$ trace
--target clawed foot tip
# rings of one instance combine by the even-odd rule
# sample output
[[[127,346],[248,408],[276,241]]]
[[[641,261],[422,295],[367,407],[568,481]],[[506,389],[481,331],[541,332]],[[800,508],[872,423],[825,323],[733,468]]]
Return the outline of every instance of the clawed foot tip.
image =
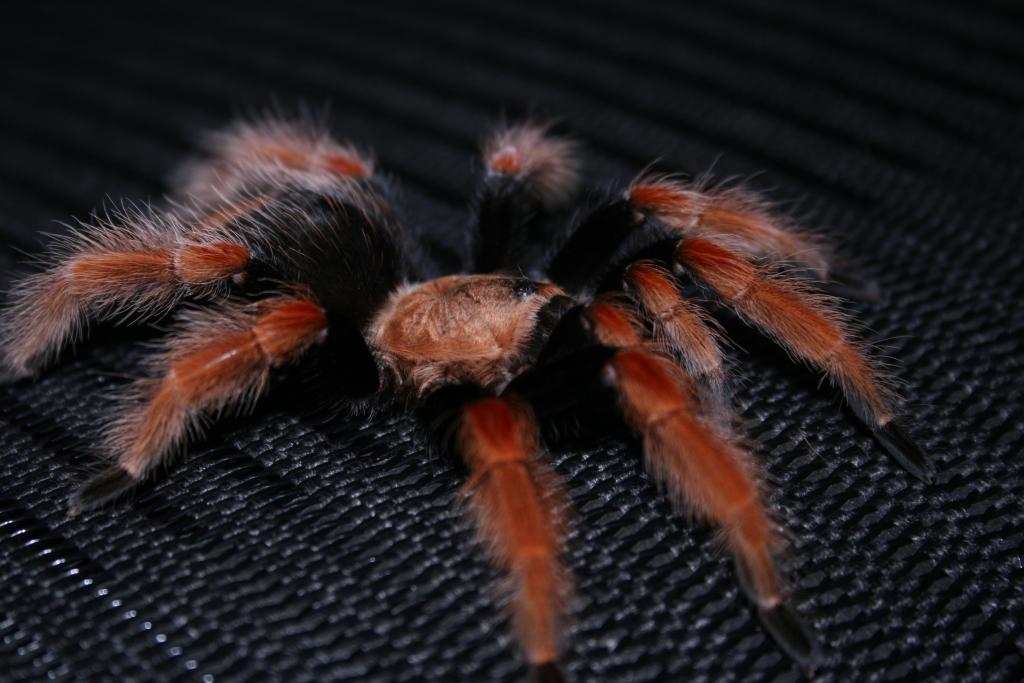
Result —
[[[933,483],[936,473],[936,468],[934,462],[914,440],[902,422],[896,419],[892,419],[874,430],[876,437],[893,457],[911,474],[926,484]]]
[[[760,620],[768,632],[793,660],[797,662],[805,671],[812,672],[819,662],[821,655],[820,647],[813,631],[788,605],[783,603],[771,608],[758,610]]]

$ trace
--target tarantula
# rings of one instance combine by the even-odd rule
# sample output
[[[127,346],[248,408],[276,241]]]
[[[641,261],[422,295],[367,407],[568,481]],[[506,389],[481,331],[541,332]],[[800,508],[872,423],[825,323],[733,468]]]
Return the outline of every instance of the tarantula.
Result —
[[[72,516],[118,497],[151,474],[214,417],[250,408],[265,391],[272,370],[311,359],[350,398],[394,398],[418,416],[431,444],[464,464],[468,476],[463,491],[493,561],[508,571],[516,633],[538,681],[561,681],[557,658],[570,577],[561,565],[563,490],[555,474],[542,463],[541,425],[574,425],[581,416],[611,409],[640,439],[647,468],[678,504],[716,525],[735,558],[737,576],[767,630],[794,659],[810,668],[819,652],[812,632],[787,605],[785,585],[773,557],[780,539],[759,489],[757,469],[733,432],[720,328],[680,287],[696,285],[839,386],[852,411],[899,462],[920,479],[929,480],[933,468],[896,417],[897,395],[820,285],[836,284],[826,246],[738,189],[645,174],[620,192],[592,191],[566,221],[579,175],[574,144],[538,124],[511,125],[494,133],[483,146],[484,169],[469,220],[466,272],[423,281],[390,199],[394,192],[369,155],[309,124],[269,120],[236,125],[209,138],[204,157],[187,165],[179,177],[177,199],[161,210],[129,209],[74,231],[51,250],[41,271],[19,282],[0,321],[4,367],[10,379],[32,376],[96,319],[144,320],[162,317],[186,299],[210,304],[187,308],[152,360],[150,377],[133,383],[102,447],[113,461],[69,497]]]

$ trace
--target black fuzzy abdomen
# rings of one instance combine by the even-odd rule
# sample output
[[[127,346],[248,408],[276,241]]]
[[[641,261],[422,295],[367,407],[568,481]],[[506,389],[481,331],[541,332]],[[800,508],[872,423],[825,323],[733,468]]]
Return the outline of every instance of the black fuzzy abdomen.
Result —
[[[351,188],[316,190],[296,189],[283,194],[257,216],[242,222],[238,229],[254,249],[246,288],[251,292],[277,291],[295,285],[307,287],[325,309],[332,324],[343,321],[360,330],[381,306],[402,277],[402,260],[399,248],[399,227],[378,195],[364,185]]]

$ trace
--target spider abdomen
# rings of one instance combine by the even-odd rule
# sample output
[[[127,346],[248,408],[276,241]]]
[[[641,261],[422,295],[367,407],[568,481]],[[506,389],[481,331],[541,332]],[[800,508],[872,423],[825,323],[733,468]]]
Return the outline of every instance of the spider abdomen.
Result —
[[[379,195],[364,183],[339,182],[337,188],[317,188],[291,187],[255,212],[237,220],[232,227],[253,247],[253,258],[249,268],[247,289],[253,293],[280,288],[281,283],[306,288],[327,312],[328,318],[362,328],[400,282],[402,262],[397,242],[398,228]]]

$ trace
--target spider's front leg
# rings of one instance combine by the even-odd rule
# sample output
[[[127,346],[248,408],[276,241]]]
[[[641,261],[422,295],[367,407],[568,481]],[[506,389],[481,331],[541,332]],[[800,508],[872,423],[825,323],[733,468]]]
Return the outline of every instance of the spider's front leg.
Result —
[[[370,324],[369,343],[391,387],[413,405],[433,445],[465,464],[469,475],[463,491],[476,522],[478,535],[496,563],[506,570],[512,590],[512,610],[519,640],[531,665],[536,680],[551,683],[562,680],[556,664],[568,577],[560,562],[562,489],[557,479],[538,459],[541,449],[537,426],[530,406],[514,396],[500,393],[505,385],[531,363],[537,349],[570,302],[557,287],[512,276],[491,274],[447,276],[397,290]]]
[[[662,350],[680,359],[688,374],[695,382],[703,402],[707,407],[724,415],[728,413],[728,398],[725,357],[722,348],[722,337],[715,322],[702,308],[680,295],[678,284],[672,275],[655,261],[641,260],[633,263],[624,270],[623,288],[641,309],[651,324],[654,339]]]
[[[801,230],[796,224],[773,210],[771,205],[754,194],[738,188],[715,187],[706,181],[688,183],[666,176],[641,176],[632,183],[627,192],[629,204],[680,235],[697,236],[721,243],[748,257],[792,268],[807,275],[819,287],[833,294],[856,299],[877,300],[879,296],[877,285],[869,282],[860,282],[835,266],[835,258],[823,240],[812,233]]]
[[[665,484],[674,501],[693,513],[718,525],[725,541],[733,553],[741,585],[757,607],[762,624],[796,661],[810,668],[818,658],[818,647],[812,632],[786,603],[784,584],[773,559],[779,536],[760,494],[756,470],[752,458],[733,443],[721,423],[706,419],[689,378],[669,359],[643,338],[642,326],[628,308],[610,299],[603,299],[567,314],[549,340],[538,366],[515,380],[508,390],[520,393],[534,403],[543,419],[559,417],[581,392],[600,395],[603,387],[609,388],[627,423],[642,440],[645,462],[653,477]]]
[[[561,512],[566,499],[560,479],[538,458],[542,453],[538,427],[530,406],[512,396],[493,397],[473,386],[447,386],[428,397],[418,412],[436,446],[444,452],[458,455],[467,468],[468,478],[460,493],[474,519],[478,536],[495,563],[507,572],[514,626],[521,645],[531,665],[535,683],[557,683],[563,680],[557,664],[565,608],[570,589],[570,575],[561,563],[563,525]]]
[[[930,481],[934,471],[931,461],[910,437],[895,413],[895,398],[885,379],[868,358],[862,346],[853,340],[841,315],[824,299],[796,281],[766,271],[739,254],[705,239],[695,237],[682,239],[676,251],[676,260],[716,293],[745,320],[771,337],[791,353],[813,367],[822,371],[839,386],[853,411],[897,461],[913,475],[926,482]]]
[[[86,482],[69,499],[69,513],[73,515],[112,500],[137,484],[165,458],[183,446],[186,438],[198,430],[204,417],[215,417],[230,411],[242,411],[252,406],[266,388],[270,368],[297,360],[313,344],[323,340],[327,332],[327,317],[317,302],[308,295],[279,295],[248,306],[227,304],[214,311],[197,311],[177,332],[173,333],[153,362],[156,378],[137,381],[132,389],[126,412],[114,422],[106,444],[117,463]]]
[[[884,447],[908,472],[927,482],[932,478],[933,464],[909,436],[895,410],[897,400],[886,379],[860,343],[856,342],[835,304],[800,281],[756,262],[751,255],[724,245],[728,240],[714,230],[701,237],[682,232],[679,224],[664,224],[662,212],[649,208],[654,202],[642,192],[637,200],[638,189],[648,186],[635,184],[625,196],[603,196],[578,215],[569,239],[552,259],[547,269],[551,280],[571,291],[586,294],[599,290],[625,287],[641,306],[655,315],[654,328],[666,328],[666,321],[683,327],[678,333],[661,335],[697,375],[712,374],[721,357],[703,350],[714,348],[708,338],[711,333],[698,317],[686,314],[686,306],[678,291],[671,295],[669,285],[675,283],[665,270],[652,270],[647,263],[629,265],[641,254],[652,254],[662,263],[693,275],[746,321],[769,336],[795,356],[825,374],[841,388],[850,407]],[[700,225],[690,226],[690,233],[700,234]],[[697,347],[689,339],[698,339]]]

